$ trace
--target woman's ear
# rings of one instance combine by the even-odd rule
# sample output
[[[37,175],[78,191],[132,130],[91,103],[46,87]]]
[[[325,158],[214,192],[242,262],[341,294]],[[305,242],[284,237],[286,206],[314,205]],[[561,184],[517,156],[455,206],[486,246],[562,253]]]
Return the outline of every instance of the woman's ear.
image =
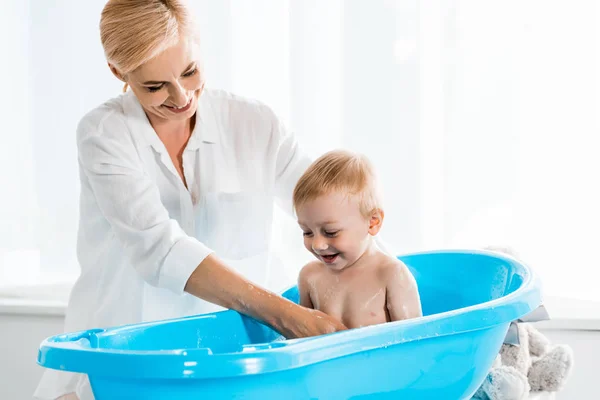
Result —
[[[115,77],[123,82],[124,82],[123,92],[124,94],[127,90],[129,86],[124,77],[118,70],[115,66],[109,63],[108,64],[108,65],[111,71]]]
[[[115,77],[123,82],[126,82],[124,77],[118,70],[115,66],[109,63],[108,64],[108,65],[111,71]]]
[[[368,231],[370,235],[374,236],[378,234],[382,226],[383,221],[384,217],[384,211],[381,209],[375,209],[371,214],[371,216],[369,222],[369,229]]]

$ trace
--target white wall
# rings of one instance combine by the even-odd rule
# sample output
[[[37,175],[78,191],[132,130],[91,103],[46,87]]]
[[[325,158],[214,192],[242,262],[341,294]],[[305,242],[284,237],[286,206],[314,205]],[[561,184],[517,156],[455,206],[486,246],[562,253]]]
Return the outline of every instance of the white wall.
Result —
[[[15,315],[3,314],[0,310],[0,399],[13,400],[30,399],[43,370],[35,364],[38,345],[44,338],[62,332],[63,317],[57,316]],[[597,397],[597,388],[595,382],[596,372],[600,366],[600,331],[543,330],[553,343],[565,343],[572,346],[575,354],[575,366],[573,374],[564,390],[557,395],[557,400],[590,399]]]
[[[489,244],[511,245],[544,274],[548,293],[597,299],[595,268],[587,268],[598,238],[600,192],[582,182],[593,181],[600,164],[594,141],[597,126],[598,60],[597,22],[600,11],[595,0],[506,2],[432,1],[347,1],[263,0],[254,2],[195,0],[192,7],[199,18],[209,85],[260,99],[276,109],[299,135],[302,144],[313,154],[341,145],[370,155],[380,176],[386,207],[385,238],[397,252],[433,247],[466,247]],[[6,77],[0,102],[0,114],[7,123],[0,136],[0,171],[0,188],[13,195],[0,197],[0,218],[9,228],[0,229],[0,285],[2,280],[27,281],[37,269],[51,277],[76,272],[75,247],[79,186],[74,136],[76,124],[86,111],[120,92],[121,84],[109,73],[100,44],[98,22],[104,0],[3,0],[0,16],[0,76]],[[563,280],[563,265],[568,265],[586,279]],[[282,237],[301,243],[298,227],[293,223]],[[545,229],[549,219],[557,229]]]
[[[8,315],[0,313],[0,399],[7,400],[18,400],[31,399],[34,391],[41,376],[43,369],[36,364],[37,350],[41,341],[45,338],[62,332],[63,324],[63,316]]]

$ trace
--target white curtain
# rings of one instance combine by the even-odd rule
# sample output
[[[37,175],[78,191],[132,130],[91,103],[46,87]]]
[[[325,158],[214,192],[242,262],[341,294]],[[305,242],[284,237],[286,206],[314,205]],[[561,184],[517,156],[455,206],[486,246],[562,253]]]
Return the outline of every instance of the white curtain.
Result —
[[[375,163],[384,192],[386,216],[383,238],[397,253],[438,247],[511,246],[543,276],[547,294],[600,299],[595,282],[600,276],[595,250],[600,238],[598,130],[599,99],[600,14],[595,0],[558,1],[406,0],[254,0],[190,1],[198,17],[209,85],[261,100],[271,106],[298,135],[304,148],[315,156],[339,146],[363,152]],[[0,282],[25,280],[24,269],[46,280],[63,278],[77,273],[74,248],[77,225],[78,184],[74,132],[78,120],[88,110],[120,92],[120,84],[110,75],[102,54],[97,27],[103,0],[88,1],[64,0],[50,8],[43,0],[11,1],[2,21],[2,44],[11,62],[1,64],[6,83],[1,111],[10,123],[0,137],[2,180],[0,247]],[[287,264],[289,279],[309,256],[301,247],[301,234],[293,221],[278,215],[276,245]]]

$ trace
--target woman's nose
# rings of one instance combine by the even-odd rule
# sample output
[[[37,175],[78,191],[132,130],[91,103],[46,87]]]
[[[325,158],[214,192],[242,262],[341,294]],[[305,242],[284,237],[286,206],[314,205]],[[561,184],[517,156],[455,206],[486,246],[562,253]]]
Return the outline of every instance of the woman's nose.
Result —
[[[172,90],[171,91],[170,95],[172,99],[172,102],[178,107],[182,107],[186,106],[189,99],[188,99],[185,88],[178,82],[175,84],[171,85]]]

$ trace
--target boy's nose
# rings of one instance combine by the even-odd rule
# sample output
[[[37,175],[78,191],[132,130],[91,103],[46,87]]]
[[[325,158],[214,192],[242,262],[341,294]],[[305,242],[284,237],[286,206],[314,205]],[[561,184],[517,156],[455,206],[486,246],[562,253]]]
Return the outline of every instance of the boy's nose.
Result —
[[[329,247],[325,239],[321,237],[318,238],[314,238],[313,242],[312,243],[313,250],[318,251],[326,250]]]

